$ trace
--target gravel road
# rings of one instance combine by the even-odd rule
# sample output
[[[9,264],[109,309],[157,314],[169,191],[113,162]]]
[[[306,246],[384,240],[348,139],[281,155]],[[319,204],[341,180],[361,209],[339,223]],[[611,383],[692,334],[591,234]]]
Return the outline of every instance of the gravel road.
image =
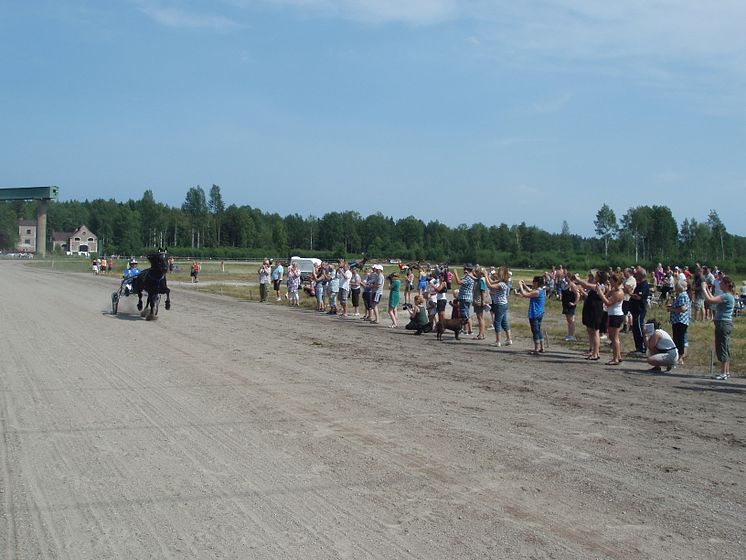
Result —
[[[713,382],[686,372],[652,377],[640,361],[614,368],[586,362],[575,352],[554,348],[539,358],[528,356],[529,339],[503,349],[478,341],[435,338],[280,306],[238,302],[182,287],[172,289],[173,308],[153,323],[139,318],[132,298],[123,299],[116,317],[110,313],[110,294],[119,285],[116,279],[43,270],[15,262],[0,262],[0,417],[3,439],[0,449],[0,556],[9,559],[84,559],[207,558],[272,559],[663,558],[746,558],[746,382]]]

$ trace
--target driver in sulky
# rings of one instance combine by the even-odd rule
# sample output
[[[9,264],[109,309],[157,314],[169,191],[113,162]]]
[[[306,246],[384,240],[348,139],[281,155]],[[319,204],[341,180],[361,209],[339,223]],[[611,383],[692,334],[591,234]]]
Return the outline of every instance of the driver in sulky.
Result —
[[[123,277],[125,279],[124,288],[124,292],[127,297],[131,293],[132,289],[131,279],[138,275],[141,271],[138,266],[138,261],[133,258],[128,262],[128,267],[124,270]]]

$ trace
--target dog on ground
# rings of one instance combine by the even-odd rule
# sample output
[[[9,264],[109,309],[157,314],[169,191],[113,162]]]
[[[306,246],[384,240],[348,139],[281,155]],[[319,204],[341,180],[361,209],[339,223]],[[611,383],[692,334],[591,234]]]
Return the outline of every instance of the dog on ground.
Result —
[[[455,319],[451,319],[443,318],[436,323],[437,340],[442,341],[442,335],[446,330],[450,330],[454,332],[455,338],[457,340],[459,340],[459,335],[462,329],[464,324],[460,318]]]

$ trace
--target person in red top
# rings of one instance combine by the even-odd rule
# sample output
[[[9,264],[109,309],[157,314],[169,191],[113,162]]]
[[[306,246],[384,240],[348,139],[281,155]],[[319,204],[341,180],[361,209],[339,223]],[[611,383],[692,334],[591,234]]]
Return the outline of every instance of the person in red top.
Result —
[[[192,283],[197,283],[198,281],[198,275],[200,271],[200,266],[196,259],[194,260],[191,266],[191,275]]]

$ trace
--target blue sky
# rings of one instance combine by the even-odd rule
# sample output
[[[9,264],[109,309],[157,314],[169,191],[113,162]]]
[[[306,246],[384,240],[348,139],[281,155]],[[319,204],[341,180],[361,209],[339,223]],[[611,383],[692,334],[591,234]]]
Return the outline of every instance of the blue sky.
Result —
[[[632,206],[666,204],[680,223],[686,217],[705,222],[710,209],[716,209],[729,232],[746,236],[746,32],[746,3],[741,0],[622,0],[614,2],[591,0],[184,0],[2,0],[0,8],[0,186],[59,185],[63,199],[136,198],[150,188],[160,202],[180,206],[190,186],[219,184],[226,203],[244,204],[282,214],[320,215],[333,210],[356,210],[364,216],[379,211],[396,218],[410,215],[446,223],[528,224],[559,233],[565,219],[573,233],[593,236],[595,212],[606,202],[620,218]]]

